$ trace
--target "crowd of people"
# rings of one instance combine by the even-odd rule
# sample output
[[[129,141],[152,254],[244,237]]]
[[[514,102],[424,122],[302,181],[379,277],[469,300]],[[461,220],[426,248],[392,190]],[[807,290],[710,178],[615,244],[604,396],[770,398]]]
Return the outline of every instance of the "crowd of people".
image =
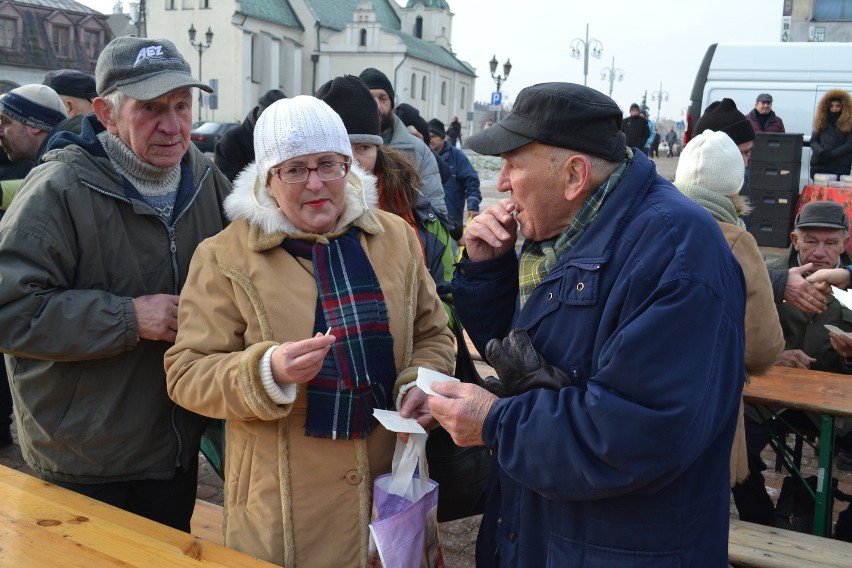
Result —
[[[392,81],[378,68],[335,77],[309,96],[268,91],[207,158],[190,142],[194,88],[210,91],[169,40],[119,36],[104,48],[93,76],[66,70],[50,72],[42,84],[17,87],[0,100],[4,216],[0,222],[0,345],[9,379],[0,380],[0,446],[13,443],[8,429],[13,408],[23,456],[39,478],[187,532],[196,498],[199,444],[207,426],[224,421],[225,545],[282,566],[364,566],[368,559],[373,480],[391,470],[396,436],[373,419],[373,410],[396,410],[428,429],[442,426],[459,446],[487,446],[494,456],[476,550],[477,566],[671,565],[725,566],[731,491],[742,518],[771,525],[774,507],[764,488],[762,452],[779,423],[743,404],[743,384],[775,364],[852,374],[852,335],[830,331],[822,323],[852,333],[852,313],[829,293],[829,286],[850,286],[849,222],[841,204],[810,202],[798,213],[788,256],[767,266],[748,228],[747,168],[756,131],[784,132],[766,92],[744,116],[730,98],[710,104],[681,155],[673,183],[658,175],[652,161],[663,138],[671,151],[681,141],[674,129],[662,135],[637,103],[626,118],[614,101],[596,90],[570,83],[544,83],[523,88],[507,116],[463,140],[467,149],[503,160],[496,188],[507,197],[483,209],[478,174],[463,150],[461,122],[426,119],[412,105],[396,104]],[[852,101],[845,91],[831,90],[820,100],[814,125],[812,170],[849,174],[852,163]],[[415,382],[420,367],[453,374],[455,333],[463,327],[497,374],[479,383],[435,383],[430,397]],[[852,453],[852,428],[839,429],[839,448]],[[814,416],[786,410],[789,422],[812,426]]]

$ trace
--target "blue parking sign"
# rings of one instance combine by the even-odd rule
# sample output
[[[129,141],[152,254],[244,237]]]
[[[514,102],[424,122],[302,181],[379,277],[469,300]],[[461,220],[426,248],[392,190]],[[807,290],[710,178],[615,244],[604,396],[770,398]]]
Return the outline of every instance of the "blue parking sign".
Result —
[[[502,93],[500,92],[492,92],[491,99],[491,104],[494,105],[501,105],[502,103]]]

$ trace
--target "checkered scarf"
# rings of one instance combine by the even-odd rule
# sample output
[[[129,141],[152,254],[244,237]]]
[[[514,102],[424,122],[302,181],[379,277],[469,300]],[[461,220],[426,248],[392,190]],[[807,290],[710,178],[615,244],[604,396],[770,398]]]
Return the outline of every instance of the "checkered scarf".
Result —
[[[542,282],[547,275],[555,266],[559,258],[570,250],[576,244],[587,227],[595,218],[600,208],[618,184],[632,161],[632,151],[628,149],[628,155],[615,170],[608,180],[596,189],[588,198],[564,232],[557,237],[544,241],[525,241],[522,247],[519,265],[519,282],[520,304],[522,308],[536,286]]]
[[[393,351],[393,340],[389,328],[387,309],[377,277],[358,239],[359,229],[353,227],[327,245],[287,238],[281,245],[292,255],[312,259],[318,295],[314,330],[323,332],[330,326],[336,339],[318,375],[307,384],[308,400],[306,426],[306,435],[334,439],[353,439],[366,438],[374,427],[373,408],[390,408],[392,390],[397,377]]]

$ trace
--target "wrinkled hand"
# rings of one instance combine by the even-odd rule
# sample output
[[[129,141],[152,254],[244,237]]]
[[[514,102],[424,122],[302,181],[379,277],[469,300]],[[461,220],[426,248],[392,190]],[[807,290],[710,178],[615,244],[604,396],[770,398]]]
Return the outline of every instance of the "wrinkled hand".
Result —
[[[318,332],[313,338],[294,342],[286,342],[278,346],[272,354],[270,362],[273,378],[277,384],[301,384],[309,381],[316,377],[322,367],[323,360],[336,339],[333,335],[324,335]]]
[[[800,350],[796,349],[797,350],[786,350],[782,352],[776,364],[783,366],[804,369],[808,369],[817,360],[809,356]]]
[[[176,337],[179,296],[166,294],[156,294],[133,298],[133,304],[136,318],[137,334],[140,339],[169,341],[167,342],[174,343]]]
[[[826,298],[815,286],[805,279],[805,275],[813,268],[813,264],[809,263],[799,267],[794,267],[789,269],[787,282],[783,296],[784,300],[806,313],[820,313],[826,309],[827,305]]]
[[[832,347],[839,355],[845,358],[852,358],[852,337],[845,334],[841,335],[835,333],[829,332],[829,336]]]
[[[481,387],[468,383],[445,381],[447,382],[432,383],[431,387],[434,391],[447,397],[443,398],[432,396],[428,396],[428,404],[431,414],[437,421],[451,436],[454,442],[459,446],[464,447],[484,445],[482,431],[485,420],[492,407],[498,398]]]
[[[535,349],[525,329],[513,329],[504,340],[491,339],[486,346],[486,358],[498,374],[497,378],[489,377],[485,378],[486,388],[499,397],[514,396],[535,388],[542,388],[557,390],[572,383],[570,377],[558,369],[550,366]]]
[[[405,418],[413,418],[428,431],[437,426],[437,422],[433,417],[429,409],[428,400],[429,396],[418,387],[415,386],[408,390],[405,394],[402,400],[402,405],[399,410],[401,416]],[[400,434],[400,438],[405,442],[409,436]]]
[[[475,262],[495,258],[514,249],[518,229],[516,220],[512,214],[515,210],[515,206],[509,199],[504,199],[475,216],[467,226],[465,234],[465,246],[468,258]]]
[[[850,286],[850,271],[846,268],[834,268],[832,269],[821,269],[808,276],[806,280],[817,288],[817,290],[826,296],[831,293],[831,286],[835,286],[839,288],[846,289]]]

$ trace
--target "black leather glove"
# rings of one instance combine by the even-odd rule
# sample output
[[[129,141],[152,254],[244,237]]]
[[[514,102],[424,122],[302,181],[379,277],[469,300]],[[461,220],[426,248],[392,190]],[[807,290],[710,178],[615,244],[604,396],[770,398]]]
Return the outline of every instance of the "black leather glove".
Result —
[[[573,383],[569,376],[555,367],[550,366],[534,348],[530,338],[524,329],[514,329],[503,340],[491,339],[486,346],[486,357],[497,373],[497,377],[486,377],[484,381],[486,389],[500,397],[514,396],[535,388],[558,390]]]

